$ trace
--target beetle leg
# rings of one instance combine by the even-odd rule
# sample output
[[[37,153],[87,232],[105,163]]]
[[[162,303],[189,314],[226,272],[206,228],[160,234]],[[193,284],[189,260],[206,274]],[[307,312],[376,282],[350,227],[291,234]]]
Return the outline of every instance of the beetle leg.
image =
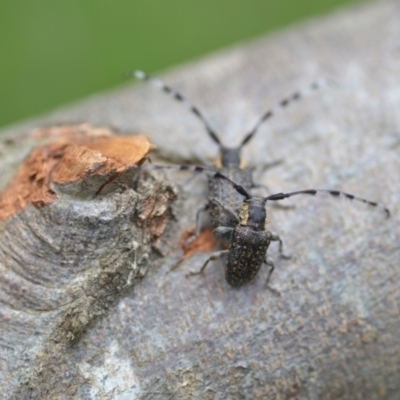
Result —
[[[265,261],[264,261],[267,266],[270,266],[270,270],[269,270],[266,282],[267,287],[269,284],[270,278],[274,269],[275,268],[274,263],[272,258],[266,256]]]
[[[209,203],[207,203],[202,206],[198,208],[196,215],[196,225],[195,232],[193,239],[199,236],[201,228],[201,223],[200,219],[201,217],[201,213],[208,210],[209,208]]]
[[[266,265],[271,267],[268,273],[267,279],[266,282],[266,286],[274,293],[279,296],[281,295],[280,291],[271,287],[269,284],[270,279],[273,271],[274,269],[274,264],[273,260],[269,257],[266,256],[264,262]]]
[[[184,246],[186,246],[189,244],[199,236],[201,229],[201,213],[208,210],[209,208],[209,203],[207,203],[200,207],[199,207],[196,213],[196,221],[195,232],[184,242]]]
[[[279,252],[281,257],[286,259],[290,259],[292,257],[289,255],[287,255],[283,253],[283,242],[280,237],[276,234],[272,232],[270,232],[270,240],[273,241],[278,241],[279,243]]]
[[[188,275],[197,275],[202,273],[206,267],[210,260],[211,261],[217,259],[227,254],[229,250],[221,250],[223,251],[218,251],[213,253],[207,260],[203,265],[199,271],[195,272],[190,271]]]

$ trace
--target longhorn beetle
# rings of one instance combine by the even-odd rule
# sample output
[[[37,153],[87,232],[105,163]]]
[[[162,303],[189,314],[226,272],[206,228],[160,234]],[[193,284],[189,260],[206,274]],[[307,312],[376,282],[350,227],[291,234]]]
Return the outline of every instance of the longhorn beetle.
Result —
[[[265,206],[268,201],[277,201],[298,195],[308,195],[315,196],[319,194],[326,194],[336,198],[343,197],[353,201],[361,202],[380,209],[385,213],[386,217],[390,217],[389,209],[377,203],[343,192],[335,190],[319,190],[313,189],[303,190],[287,193],[279,193],[263,197],[252,197],[246,189],[218,171],[204,167],[187,165],[146,165],[138,168],[147,169],[170,169],[187,170],[195,172],[204,172],[211,178],[225,181],[244,199],[237,211],[217,201],[218,206],[222,208],[230,217],[230,222],[225,225],[221,224],[214,229],[213,233],[218,238],[223,238],[229,242],[229,248],[225,250],[214,252],[203,265],[199,271],[190,274],[195,275],[203,272],[209,262],[226,255],[227,259],[225,271],[225,276],[228,283],[233,286],[241,286],[246,284],[254,278],[263,263],[270,266],[266,282],[268,286],[274,268],[274,261],[266,255],[271,241],[279,241],[279,252],[283,253],[283,243],[279,236],[266,229],[268,222]]]
[[[216,161],[216,166],[219,172],[247,190],[254,187],[252,176],[253,168],[246,168],[243,160],[241,156],[241,151],[244,146],[250,142],[262,124],[273,116],[278,108],[284,108],[293,102],[300,99],[309,91],[317,89],[322,85],[316,82],[311,85],[308,89],[294,92],[291,96],[282,100],[274,107],[265,112],[250,131],[246,135],[238,147],[233,148],[223,145],[217,134],[212,128],[198,108],[181,94],[168,86],[161,81],[153,78],[141,71],[132,71],[128,73],[139,79],[148,81],[175,99],[181,102],[201,121],[210,137],[219,147],[219,155]],[[231,209],[236,210],[242,203],[242,199],[238,192],[229,185],[224,184],[220,179],[209,178],[209,201],[204,205],[198,209],[196,217],[196,227],[194,237],[199,236],[201,225],[200,220],[202,212],[209,210],[210,214],[211,223],[214,229],[220,226],[230,226],[232,223],[230,214],[223,211],[219,204],[227,205]],[[221,233],[220,239],[226,239],[224,234]],[[277,162],[272,162],[270,166],[277,164]]]

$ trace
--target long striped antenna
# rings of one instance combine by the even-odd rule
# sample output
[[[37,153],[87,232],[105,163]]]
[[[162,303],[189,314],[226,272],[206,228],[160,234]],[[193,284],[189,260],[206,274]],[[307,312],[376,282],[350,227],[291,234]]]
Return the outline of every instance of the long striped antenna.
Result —
[[[153,78],[144,72],[139,70],[137,70],[126,73],[140,79],[149,82],[182,103],[193,113],[198,117],[205,127],[212,140],[220,146],[222,146],[222,144],[216,133],[212,128],[199,109],[180,93],[170,87],[160,80]],[[276,106],[271,108],[264,113],[251,130],[244,138],[241,143],[240,148],[248,143],[256,133],[261,125],[275,115],[278,110],[286,107],[292,103],[302,99],[303,98],[313,91],[322,87],[326,83],[323,81],[318,81],[303,89],[295,92],[290,96],[280,101]]]
[[[286,193],[278,193],[265,197],[265,201],[277,201],[298,195],[312,195],[310,196],[327,195],[336,198],[342,198],[363,203],[367,205],[378,209],[383,212],[388,219],[391,214],[388,208],[378,203],[344,192],[336,190],[318,189],[308,189]],[[236,191],[247,199],[252,197],[244,188],[227,177],[214,169],[195,165],[167,165],[148,164],[138,167],[138,169],[145,170],[157,170],[166,169],[182,171],[190,171],[196,173],[204,173],[212,178],[221,179],[229,183]]]
[[[335,198],[344,198],[352,201],[356,201],[361,202],[369,206],[377,208],[384,212],[386,217],[389,218],[390,216],[390,210],[384,206],[378,203],[359,197],[355,196],[351,194],[336,190],[312,189],[303,190],[287,193],[279,193],[272,195],[266,197],[265,199],[271,201],[276,201],[291,197],[297,195],[307,195],[316,196],[320,194],[325,195],[329,195]]]
[[[139,79],[146,81],[148,81],[155,86],[162,90],[169,95],[177,100],[181,102],[193,113],[198,117],[205,127],[212,140],[220,146],[222,145],[220,140],[215,132],[197,107],[192,104],[188,99],[178,92],[168,86],[160,80],[153,78],[142,71],[138,70],[130,71],[129,75],[130,74]]]
[[[182,171],[190,171],[196,173],[204,173],[212,178],[221,179],[229,183],[236,191],[247,199],[251,198],[251,196],[244,188],[244,187],[236,183],[224,175],[214,169],[195,165],[166,165],[150,164],[146,164],[138,167],[138,169],[143,170],[157,170],[166,169]]]
[[[273,107],[266,111],[257,122],[253,128],[245,137],[242,141],[240,147],[242,147],[248,143],[256,133],[261,125],[275,115],[278,109],[286,107],[292,103],[300,100],[313,91],[318,89],[325,85],[325,81],[319,81],[315,82],[308,87],[301,90],[296,91],[290,96],[282,100]]]

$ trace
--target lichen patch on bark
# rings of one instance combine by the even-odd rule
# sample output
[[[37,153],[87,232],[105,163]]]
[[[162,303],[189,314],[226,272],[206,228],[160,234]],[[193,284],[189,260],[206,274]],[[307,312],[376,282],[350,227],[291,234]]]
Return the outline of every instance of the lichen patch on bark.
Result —
[[[0,220],[8,219],[24,209],[30,202],[36,206],[41,207],[55,200],[57,196],[51,187],[51,183],[62,184],[85,181],[89,176],[108,176],[106,183],[118,177],[130,168],[143,162],[149,152],[155,147],[145,135],[117,136],[108,128],[95,128],[87,124],[70,126],[66,125],[57,127],[37,129],[30,134],[36,137],[51,138],[51,143],[34,149],[20,167],[16,175],[5,190],[0,195]]]

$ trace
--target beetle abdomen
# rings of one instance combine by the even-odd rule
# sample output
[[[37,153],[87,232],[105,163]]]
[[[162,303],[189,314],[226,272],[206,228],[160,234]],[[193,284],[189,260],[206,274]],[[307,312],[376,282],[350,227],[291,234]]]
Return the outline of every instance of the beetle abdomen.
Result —
[[[249,282],[254,278],[264,261],[266,252],[271,241],[269,232],[265,231],[255,231],[248,227],[242,226],[237,226],[232,233],[231,243],[229,249],[225,274],[227,282],[233,286],[241,286]]]

